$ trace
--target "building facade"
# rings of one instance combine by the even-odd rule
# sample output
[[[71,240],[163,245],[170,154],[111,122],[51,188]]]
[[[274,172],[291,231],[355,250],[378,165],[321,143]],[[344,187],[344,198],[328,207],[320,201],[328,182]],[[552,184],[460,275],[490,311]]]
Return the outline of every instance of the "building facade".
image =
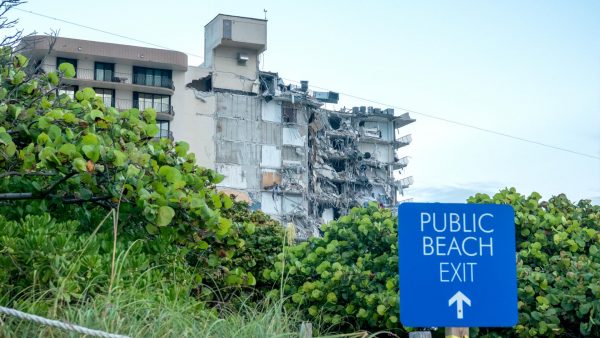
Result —
[[[47,72],[56,70],[61,63],[71,63],[77,72],[74,78],[64,79],[60,91],[73,96],[79,88],[92,87],[98,96],[103,98],[105,105],[123,109],[153,107],[157,112],[157,119],[161,137],[172,137],[170,126],[175,114],[173,99],[175,92],[175,86],[183,82],[187,67],[187,55],[181,52],[68,38],[44,36],[29,36],[24,39],[21,46],[32,60],[39,62],[41,70]]]
[[[306,80],[297,85],[287,83],[276,73],[260,71],[259,57],[267,48],[267,20],[219,14],[205,26],[205,60],[201,66],[187,66],[187,55],[180,52],[59,37],[48,55],[49,37],[31,37],[26,48],[35,60],[43,60],[42,69],[53,70],[64,61],[73,64],[77,72],[76,78],[65,80],[63,91],[73,94],[78,88],[93,87],[106,104],[120,109],[153,107],[157,111],[161,136],[188,142],[200,165],[214,169],[226,176],[217,188],[249,203],[252,208],[260,209],[286,224],[295,223],[300,238],[319,234],[319,225],[346,213],[352,207],[374,201],[385,207],[394,208],[398,197],[412,182],[412,177],[399,179],[402,171],[408,164],[408,158],[399,156],[398,149],[411,143],[411,136],[403,134],[401,128],[414,121],[407,113],[395,114],[394,110],[366,107],[332,110],[325,109],[325,103],[338,103],[338,93],[311,91]]]

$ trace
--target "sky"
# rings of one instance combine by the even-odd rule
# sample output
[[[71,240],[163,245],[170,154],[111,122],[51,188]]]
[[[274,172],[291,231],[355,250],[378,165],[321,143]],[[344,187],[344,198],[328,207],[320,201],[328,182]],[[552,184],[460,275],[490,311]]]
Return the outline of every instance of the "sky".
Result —
[[[185,1],[121,1],[105,0],[86,3],[61,0],[32,0],[9,13],[9,17],[20,19],[19,26],[26,32],[47,33],[55,29],[64,37],[147,46],[130,38],[188,53],[190,65],[202,64],[204,25],[220,13],[268,19],[268,44],[262,59],[261,70],[278,72],[281,77],[294,81],[308,80],[313,89],[325,88],[340,93],[340,106],[395,107],[397,115],[408,110],[416,122],[400,130],[413,136],[412,145],[401,148],[399,156],[410,156],[410,164],[401,176],[414,176],[414,185],[405,191],[405,198],[430,202],[462,202],[477,192],[492,194],[505,187],[514,187],[525,195],[537,190],[546,199],[563,192],[572,200],[589,199],[600,205],[600,19],[600,1],[539,1],[351,1]],[[465,124],[589,155],[585,156],[466,127]],[[25,12],[30,11],[95,28],[89,29]],[[103,30],[128,37],[120,37],[98,31]]]

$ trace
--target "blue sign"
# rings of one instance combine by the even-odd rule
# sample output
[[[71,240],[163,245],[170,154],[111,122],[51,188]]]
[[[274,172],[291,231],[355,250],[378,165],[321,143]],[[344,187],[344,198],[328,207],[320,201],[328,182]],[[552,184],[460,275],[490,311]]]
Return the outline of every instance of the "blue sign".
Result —
[[[516,325],[518,320],[514,210],[510,205],[478,204],[404,203],[398,207],[398,239],[400,286],[400,320],[403,325],[411,327],[507,327]]]

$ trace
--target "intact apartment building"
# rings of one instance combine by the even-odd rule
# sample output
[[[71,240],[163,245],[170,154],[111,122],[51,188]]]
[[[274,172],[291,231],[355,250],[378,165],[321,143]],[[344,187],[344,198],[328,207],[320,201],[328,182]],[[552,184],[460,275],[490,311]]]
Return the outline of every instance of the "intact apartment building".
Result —
[[[72,95],[80,88],[92,87],[105,103],[120,109],[153,107],[157,112],[160,136],[188,142],[200,165],[214,169],[226,176],[217,188],[247,202],[253,209],[260,209],[284,223],[295,223],[300,238],[319,234],[319,225],[345,214],[352,207],[374,201],[385,207],[394,209],[399,195],[412,184],[412,177],[399,178],[409,159],[399,155],[399,149],[411,143],[411,136],[402,132],[402,127],[415,121],[406,113],[398,114],[392,109],[365,106],[330,110],[324,108],[326,103],[338,103],[339,93],[312,91],[306,80],[297,85],[287,83],[276,73],[259,70],[259,56],[267,49],[267,20],[219,14],[205,26],[204,64],[189,67],[186,54],[175,51],[59,37],[48,55],[50,37],[38,36],[28,38],[23,42],[31,57],[41,63],[44,70],[53,70],[64,61],[75,65],[77,75],[72,79],[66,79],[61,90]]]

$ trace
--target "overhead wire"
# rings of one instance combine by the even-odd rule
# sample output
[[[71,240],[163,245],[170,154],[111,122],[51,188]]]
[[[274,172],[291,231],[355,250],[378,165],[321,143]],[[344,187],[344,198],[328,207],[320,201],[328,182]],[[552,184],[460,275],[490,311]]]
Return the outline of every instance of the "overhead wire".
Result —
[[[600,156],[586,153],[554,145],[499,131],[474,125],[467,123],[409,109],[386,103],[361,97],[343,92],[335,91],[340,94],[351,98],[400,110],[429,118],[464,127],[519,141],[537,145],[551,149],[589,158],[597,160],[600,160]],[[29,10],[17,8],[12,8],[19,11],[43,17],[99,32],[129,40],[164,49],[173,51],[175,49],[116,33],[81,24],[51,16]],[[311,84],[312,87],[328,91],[334,91],[330,89]],[[184,51],[185,54],[196,57],[203,58],[202,56]],[[285,78],[281,78],[287,81],[295,83],[300,83],[300,81]]]
[[[12,9],[46,18],[84,28],[114,36],[141,43],[155,47],[168,50],[177,51],[166,46],[159,45],[154,43],[127,36],[120,34],[112,32],[89,26],[70,21],[47,15],[29,10],[14,7]],[[203,56],[185,52],[185,54],[196,57],[202,58]]]
[[[464,127],[469,128],[512,139],[533,144],[544,147],[594,159],[600,160],[600,156],[596,156],[591,154],[586,153],[537,141],[522,137],[470,124],[459,121],[449,119],[442,117],[405,108],[373,100],[342,92],[332,90],[311,84],[312,87],[327,91],[333,91],[345,96],[371,103],[389,107],[429,118]],[[281,78],[287,81],[295,83],[300,83],[299,81],[291,79]]]

